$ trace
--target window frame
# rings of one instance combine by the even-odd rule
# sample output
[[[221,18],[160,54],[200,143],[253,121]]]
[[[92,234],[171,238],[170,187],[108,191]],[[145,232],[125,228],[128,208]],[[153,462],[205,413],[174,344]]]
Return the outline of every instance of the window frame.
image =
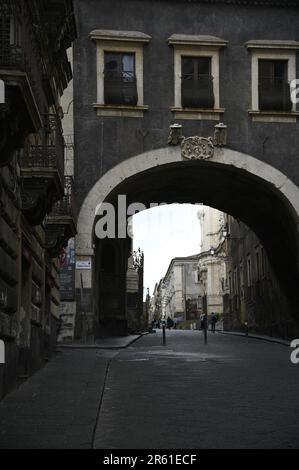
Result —
[[[184,109],[182,106],[182,57],[207,58],[211,58],[211,74],[213,77],[213,86],[215,101],[214,107],[212,108],[203,109],[205,111],[211,111],[220,110],[220,87],[219,72],[220,68],[219,61],[219,48],[207,48],[205,49],[187,46],[175,46],[174,49],[175,60],[174,71],[174,107],[177,109]],[[196,112],[196,111],[200,112],[202,108],[189,108]]]
[[[207,77],[209,81],[209,86],[212,86],[212,96],[214,103],[215,101],[214,92],[214,88],[212,70],[212,57],[206,57],[182,56],[181,59],[182,63],[181,78],[181,94],[182,106],[185,110],[193,106],[183,106],[183,101],[187,99],[186,94],[186,88],[185,91],[185,99],[184,96],[184,84],[193,86],[194,87],[196,83],[198,86],[198,92],[200,92],[200,78]],[[208,74],[199,74],[199,64],[201,60],[204,60],[208,66]],[[187,60],[192,62],[193,73],[184,73],[184,61],[186,65]],[[215,109],[210,106],[197,106],[193,109]],[[187,75],[190,78],[186,79]]]
[[[288,83],[296,79],[296,52],[284,52],[254,51],[252,54],[252,110],[260,111],[263,112],[263,111],[259,109],[259,60],[271,60],[273,61],[278,60],[288,61],[287,74],[287,79]],[[292,103],[292,112],[296,112],[296,104]],[[273,110],[273,115],[275,112]]]
[[[222,120],[225,109],[220,108],[220,50],[228,45],[228,41],[222,39],[214,36],[202,35],[174,34],[167,39],[168,45],[173,47],[174,53],[174,104],[170,109],[174,114],[174,119],[204,120],[217,121]],[[182,66],[182,56],[197,57],[211,57],[211,75],[214,77],[213,82],[213,88],[215,100],[214,107],[209,109],[207,108],[182,108],[182,86],[181,82]]]
[[[291,89],[289,79],[289,60],[274,59],[276,60],[270,59],[264,59],[258,58],[258,82],[259,104],[259,111],[276,111],[274,108],[272,109],[261,108],[262,94],[261,96],[260,90],[263,85],[262,84],[263,80],[267,79],[266,83],[268,88],[274,84],[269,82],[275,82],[276,79],[280,78],[283,85],[289,86],[289,92],[291,96]],[[268,69],[272,69],[270,75],[266,77],[263,76],[261,71],[262,67],[262,62],[265,66],[266,63],[272,66]],[[283,63],[283,76],[279,77],[275,75],[275,64],[279,63]],[[293,108],[293,103],[290,110],[285,110],[281,109],[277,111],[292,112]],[[280,100],[282,97],[280,95]]]
[[[143,117],[144,113],[149,108],[144,103],[144,46],[150,42],[152,38],[144,33],[133,31],[95,30],[90,33],[90,39],[95,42],[96,50],[96,60],[97,100],[93,105],[97,112],[97,116],[120,117],[130,117],[134,118]],[[105,67],[105,52],[116,53],[122,53],[135,54],[135,67],[137,91],[138,100],[137,105],[111,105],[105,104],[104,83],[105,79],[104,75]]]
[[[288,42],[282,43],[278,41],[250,41],[244,45],[251,53],[251,108],[249,111],[253,121],[258,122],[262,122],[295,123],[299,114],[296,103],[292,103],[292,111],[271,111],[260,110],[259,105],[259,60],[284,60],[288,61],[287,79],[289,84],[296,79],[297,55],[299,47],[299,42],[294,44]]]
[[[119,70],[119,72],[122,76],[123,79],[119,81],[119,92],[125,93],[123,89],[125,86],[126,81],[124,79],[124,74],[127,73],[123,68],[123,61],[124,57],[129,57],[129,56],[133,57],[133,65],[132,78],[133,78],[132,82],[136,86],[137,102],[138,102],[137,78],[136,71],[136,55],[133,53],[116,52],[104,51],[104,100],[106,105],[127,106],[125,105],[132,106],[137,106],[133,103],[118,102],[120,103],[110,103],[106,100],[106,96],[107,90],[106,91],[107,81],[106,74],[108,74],[107,65],[107,59],[106,55],[110,54],[111,56],[113,55],[117,56],[118,60],[121,59],[119,62],[121,63],[122,70]],[[112,84],[113,80],[109,83]],[[131,82],[126,82],[129,83]]]
[[[137,95],[138,97],[137,106],[144,106],[143,78],[143,50],[142,46],[124,45],[118,44],[120,43],[106,42],[108,43],[102,44],[98,43],[97,48],[97,56],[98,86],[97,103],[100,104],[105,105],[105,86],[104,82],[105,80],[104,76],[105,70],[105,53],[126,54],[135,54],[135,70],[137,86]],[[126,106],[125,104],[120,106]]]

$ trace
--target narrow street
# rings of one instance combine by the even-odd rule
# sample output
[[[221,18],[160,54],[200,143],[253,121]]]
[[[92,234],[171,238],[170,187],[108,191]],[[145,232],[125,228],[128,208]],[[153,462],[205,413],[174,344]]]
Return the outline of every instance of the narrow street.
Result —
[[[10,395],[0,403],[0,448],[31,448],[160,449],[179,448],[183,449],[226,448],[299,448],[299,404],[298,400],[299,368],[290,362],[290,352],[286,346],[245,338],[210,334],[208,347],[203,344],[202,334],[197,331],[172,331],[167,333],[167,345],[163,347],[161,331],[145,336],[124,350],[81,350],[65,349],[58,352],[56,358],[15,392]]]

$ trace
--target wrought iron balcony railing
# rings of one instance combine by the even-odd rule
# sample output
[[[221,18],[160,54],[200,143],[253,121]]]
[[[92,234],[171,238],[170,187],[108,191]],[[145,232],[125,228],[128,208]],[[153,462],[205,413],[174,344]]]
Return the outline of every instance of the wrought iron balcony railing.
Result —
[[[34,29],[35,28],[30,13],[28,2],[21,0],[0,0],[0,75],[2,70],[9,70],[11,75],[14,71],[23,72],[26,74],[38,108],[42,110],[43,88],[42,80],[43,76],[43,69],[40,49]]]
[[[120,73],[110,72],[105,72],[104,89],[105,100],[105,104],[118,105],[129,105],[134,106],[138,104],[137,81],[136,76],[134,72],[124,72]]]
[[[62,183],[64,176],[64,151],[65,147],[60,118],[56,115],[46,115],[44,118],[45,125],[41,133],[41,134],[35,136],[35,140],[29,139],[25,145],[21,163],[22,168],[39,169],[39,170],[46,169],[57,171]]]
[[[266,77],[260,79],[259,84],[259,109],[262,111],[282,111],[287,112],[292,110],[292,103],[291,98],[290,85],[284,80],[280,78]]]
[[[69,176],[65,176],[64,181],[64,194],[63,198],[56,203],[53,208],[50,216],[57,217],[70,217],[76,225],[78,215],[78,211],[77,209],[75,195],[74,182],[73,177]]]
[[[189,75],[185,73],[182,77],[182,107],[193,108],[205,108],[210,109],[214,108],[215,102],[213,82],[213,77],[210,75],[199,75],[195,78],[194,74]]]

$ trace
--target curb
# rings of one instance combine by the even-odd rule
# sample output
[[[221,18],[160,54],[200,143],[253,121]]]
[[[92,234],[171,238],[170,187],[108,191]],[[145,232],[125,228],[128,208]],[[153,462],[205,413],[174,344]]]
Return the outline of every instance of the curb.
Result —
[[[289,347],[290,347],[290,345],[291,341],[287,341],[282,339],[266,336],[260,335],[250,334],[247,336],[243,333],[236,332],[216,331],[219,333],[225,335],[237,336],[239,337],[253,339],[259,340],[272,343],[279,344]]]
[[[83,345],[77,344],[59,344],[57,345],[57,349],[66,349],[87,350],[119,350],[126,349],[144,336],[148,334],[149,333],[144,333],[139,335],[123,346],[103,346],[95,344],[87,345],[81,344]]]

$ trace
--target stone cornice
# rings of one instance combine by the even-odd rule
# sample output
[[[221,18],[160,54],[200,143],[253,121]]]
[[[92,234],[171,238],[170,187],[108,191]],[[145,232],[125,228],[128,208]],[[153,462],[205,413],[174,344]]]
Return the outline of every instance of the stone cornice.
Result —
[[[95,30],[90,33],[90,38],[94,40],[111,41],[130,42],[147,43],[151,41],[151,36],[141,32],[137,31],[129,31],[107,30]]]
[[[202,35],[197,35],[177,34],[173,34],[168,40],[168,45],[186,45],[211,46],[220,48],[228,45],[228,41],[222,39],[214,36]]]

